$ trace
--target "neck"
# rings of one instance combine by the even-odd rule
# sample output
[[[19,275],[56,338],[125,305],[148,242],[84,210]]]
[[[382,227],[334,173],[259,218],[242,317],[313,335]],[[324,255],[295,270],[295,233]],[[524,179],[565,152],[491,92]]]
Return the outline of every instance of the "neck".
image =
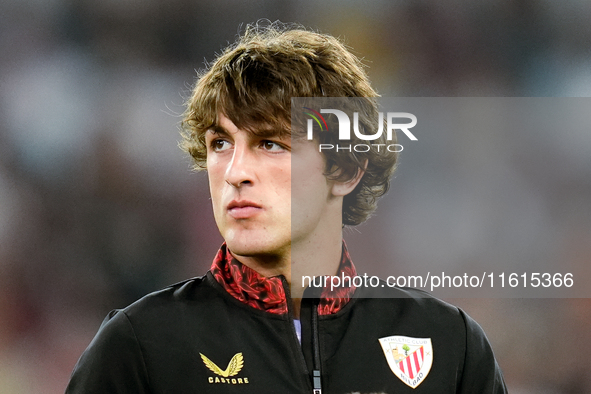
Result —
[[[282,254],[259,256],[244,256],[232,254],[238,261],[266,277],[283,275],[290,286],[292,312],[295,318],[299,318],[301,302],[305,289],[304,282],[309,283],[307,278],[336,275],[341,260],[342,250],[342,230],[340,226],[330,231],[325,231],[323,237],[307,237],[306,242],[294,242],[291,247]]]
[[[339,228],[339,234],[329,241],[319,242],[315,243],[304,248],[292,248],[292,262],[288,280],[292,298],[292,304],[295,318],[299,318],[301,302],[306,286],[314,277],[323,276],[330,276],[336,274],[340,263],[342,252],[342,234]]]
[[[290,290],[295,318],[299,316],[299,311],[302,297],[305,290],[304,281],[308,283],[307,277],[329,276],[336,274],[341,260],[342,250],[342,234],[340,230],[337,236],[331,237],[334,239],[311,243],[305,246],[295,245],[284,254],[277,256],[244,256],[232,254],[238,261],[266,277],[283,275],[290,286]]]

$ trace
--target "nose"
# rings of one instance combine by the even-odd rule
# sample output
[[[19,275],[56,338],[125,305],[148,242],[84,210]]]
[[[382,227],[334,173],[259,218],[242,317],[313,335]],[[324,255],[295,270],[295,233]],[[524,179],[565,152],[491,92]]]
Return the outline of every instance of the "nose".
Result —
[[[234,147],[232,158],[228,165],[225,175],[225,179],[228,184],[237,188],[252,184],[255,179],[256,171],[256,156],[247,145],[237,142]]]

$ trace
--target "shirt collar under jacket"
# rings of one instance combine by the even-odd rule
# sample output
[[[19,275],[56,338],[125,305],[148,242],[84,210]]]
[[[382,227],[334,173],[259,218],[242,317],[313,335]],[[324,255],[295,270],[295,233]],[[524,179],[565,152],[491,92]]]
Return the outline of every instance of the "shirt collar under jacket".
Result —
[[[224,242],[216,256],[210,270],[217,282],[231,295],[238,300],[257,309],[276,314],[284,314],[288,313],[287,297],[283,286],[281,276],[265,277],[254,270],[244,265],[231,256]],[[356,288],[352,285],[349,287],[345,286],[336,288],[332,292],[329,287],[325,287],[322,291],[318,307],[318,315],[334,314],[344,307],[351,299]],[[338,277],[351,277],[351,282],[356,275],[356,270],[343,240],[341,261],[337,273]]]

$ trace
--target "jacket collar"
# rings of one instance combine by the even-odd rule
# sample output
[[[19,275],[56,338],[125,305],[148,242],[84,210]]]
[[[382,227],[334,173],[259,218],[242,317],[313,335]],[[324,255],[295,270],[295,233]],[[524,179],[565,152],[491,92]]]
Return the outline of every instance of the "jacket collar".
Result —
[[[265,277],[236,260],[231,254],[224,242],[216,256],[210,270],[217,282],[231,295],[238,300],[257,309],[276,314],[284,314],[288,313],[287,298],[283,285],[281,276]],[[351,299],[355,290],[355,286],[337,288],[332,291],[327,287],[322,290],[318,307],[319,315],[334,314],[344,307]],[[356,270],[343,240],[342,255],[337,275],[352,278],[356,275]]]

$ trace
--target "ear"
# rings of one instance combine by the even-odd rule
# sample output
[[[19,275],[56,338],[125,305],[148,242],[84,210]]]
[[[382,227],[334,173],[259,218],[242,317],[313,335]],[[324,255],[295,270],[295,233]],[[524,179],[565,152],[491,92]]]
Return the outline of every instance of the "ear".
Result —
[[[353,191],[358,184],[365,173],[368,163],[367,159],[363,165],[363,169],[359,168],[357,172],[353,178],[347,181],[342,182],[340,181],[333,181],[331,191],[333,196],[339,197],[343,197],[347,195]]]

